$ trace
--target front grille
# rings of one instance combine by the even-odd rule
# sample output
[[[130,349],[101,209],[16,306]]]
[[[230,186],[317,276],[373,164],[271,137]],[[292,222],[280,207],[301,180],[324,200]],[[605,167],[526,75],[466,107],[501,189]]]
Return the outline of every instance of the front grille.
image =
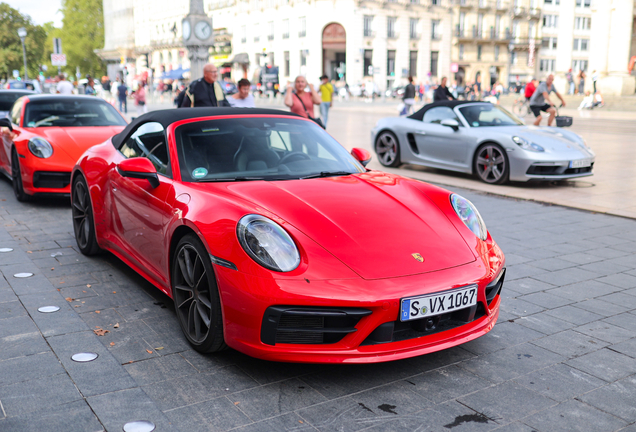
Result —
[[[371,314],[370,310],[358,308],[308,307],[304,306],[271,306],[265,312],[262,323],[261,332],[261,342],[271,345],[282,344],[330,344],[337,343],[348,334],[357,331],[355,327],[362,318]]]
[[[589,167],[577,168],[567,168],[566,166],[542,165],[533,165],[528,168],[526,174],[531,175],[539,175],[546,176],[555,175],[553,176],[562,175],[568,175],[590,173],[592,172],[593,166],[593,162]]]
[[[70,182],[71,174],[70,172],[48,172],[36,171],[33,176],[33,183],[34,187],[39,188],[55,188],[60,189],[64,188],[68,186]]]
[[[591,166],[587,167],[577,168],[569,168],[565,170],[564,174],[573,174],[592,173],[593,164],[592,162]]]
[[[371,345],[408,340],[430,335],[459,327],[482,317],[485,316],[485,309],[482,303],[480,301],[472,307],[428,318],[403,322],[399,320],[385,323],[377,327],[365,340],[361,345]]]
[[[486,286],[485,293],[486,299],[489,306],[494,299],[500,292],[502,288],[504,282],[506,270],[504,267],[499,274],[491,283]]]

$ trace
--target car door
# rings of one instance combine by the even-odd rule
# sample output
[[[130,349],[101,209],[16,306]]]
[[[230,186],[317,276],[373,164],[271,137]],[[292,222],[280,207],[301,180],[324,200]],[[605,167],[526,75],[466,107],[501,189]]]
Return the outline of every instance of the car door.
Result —
[[[415,141],[419,152],[422,158],[429,164],[435,167],[465,170],[470,164],[468,160],[468,152],[470,137],[466,135],[466,131],[461,122],[452,108],[445,106],[440,106],[428,110],[424,115],[421,127],[414,134]],[[445,119],[456,120],[460,126],[457,130],[440,124]]]
[[[166,225],[171,215],[173,184],[168,148],[165,131],[161,124],[153,122],[142,125],[126,139],[118,150],[124,158],[145,157],[151,161],[157,170],[159,185],[153,188],[147,180],[121,176],[115,165],[109,170],[108,185],[112,200],[112,229],[120,239],[130,258],[139,264],[161,283],[167,283],[168,271],[163,265],[166,261],[164,240]]]

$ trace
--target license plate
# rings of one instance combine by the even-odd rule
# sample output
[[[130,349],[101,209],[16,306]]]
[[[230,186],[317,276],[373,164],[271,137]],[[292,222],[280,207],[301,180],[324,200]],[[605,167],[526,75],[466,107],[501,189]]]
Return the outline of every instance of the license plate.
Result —
[[[591,164],[591,159],[582,159],[580,160],[575,160],[570,162],[569,167],[570,168],[578,168],[589,167]]]
[[[477,301],[477,284],[466,287],[441,293],[418,296],[407,298],[401,300],[401,310],[400,319],[402,322],[430,317],[467,308],[476,305]]]

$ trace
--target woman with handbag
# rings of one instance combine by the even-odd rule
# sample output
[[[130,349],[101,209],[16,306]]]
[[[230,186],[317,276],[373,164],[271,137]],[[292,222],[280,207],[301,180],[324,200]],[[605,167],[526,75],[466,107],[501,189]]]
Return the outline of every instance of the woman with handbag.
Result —
[[[294,86],[289,85],[286,90],[284,102],[290,109],[290,111],[315,122],[319,125],[324,128],[321,120],[314,117],[314,105],[319,105],[322,101],[321,97],[314,88],[313,84],[309,84],[310,92],[306,92],[307,82],[304,76],[298,76],[295,80]]]

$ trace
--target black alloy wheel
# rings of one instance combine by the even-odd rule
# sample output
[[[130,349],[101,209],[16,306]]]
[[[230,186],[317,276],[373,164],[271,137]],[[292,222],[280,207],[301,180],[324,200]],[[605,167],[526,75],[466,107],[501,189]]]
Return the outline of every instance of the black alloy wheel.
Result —
[[[395,135],[391,132],[387,131],[383,131],[376,139],[375,150],[379,160],[382,165],[388,167],[397,167],[401,164],[399,143]]]
[[[21,202],[25,202],[30,201],[32,197],[24,192],[23,184],[21,174],[19,159],[17,151],[14,146],[11,153],[12,155],[11,169],[12,183],[14,193],[17,200]]]
[[[483,182],[491,184],[502,184],[508,182],[509,172],[509,165],[507,156],[504,150],[498,144],[490,143],[482,146],[477,150],[474,161],[474,171]]]
[[[90,194],[85,180],[81,175],[77,175],[73,182],[71,194],[72,204],[72,212],[74,232],[77,244],[81,252],[85,255],[95,255],[101,251],[96,239]]]
[[[200,240],[193,234],[188,234],[179,241],[172,260],[171,284],[176,313],[183,332],[189,342],[197,352],[208,353],[224,350],[227,346],[224,341],[221,307],[219,295],[213,268],[207,252]]]

